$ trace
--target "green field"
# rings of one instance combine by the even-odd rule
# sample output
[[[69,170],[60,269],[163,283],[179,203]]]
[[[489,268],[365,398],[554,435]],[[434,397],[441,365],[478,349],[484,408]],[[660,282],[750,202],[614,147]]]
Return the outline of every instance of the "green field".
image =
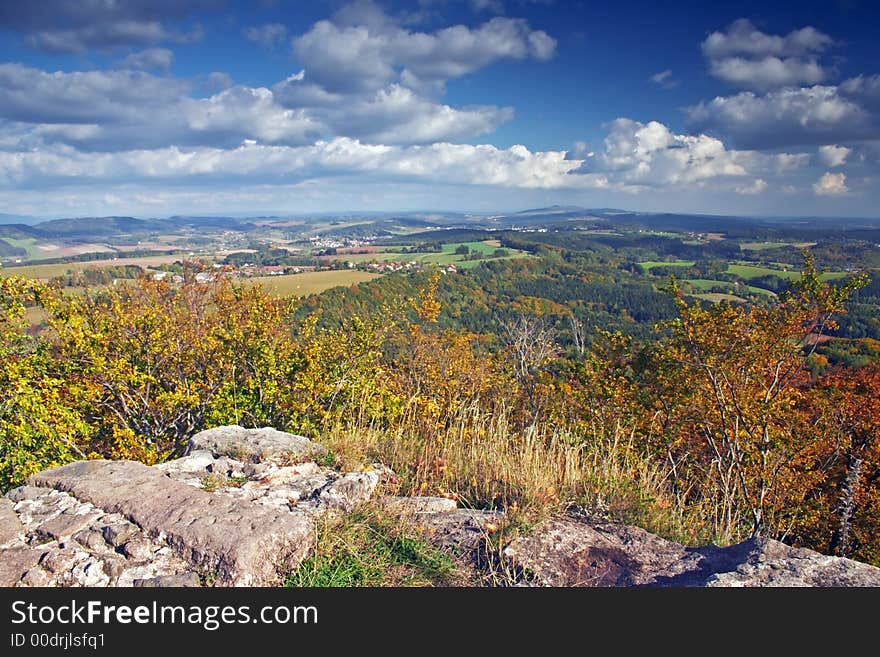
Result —
[[[778,295],[774,292],[757,286],[747,285],[747,288],[750,292],[776,298]]]
[[[800,249],[815,246],[816,242],[803,242],[797,243],[773,241],[765,241],[763,242],[745,242],[740,244],[740,249],[756,251],[787,247],[798,248]]]
[[[788,280],[797,280],[800,276],[800,272],[795,270],[785,271],[762,266],[735,264],[729,264],[726,272],[737,276],[746,280],[763,276],[773,275]],[[821,275],[821,279],[825,281],[843,278],[849,275],[845,272],[826,272]]]
[[[14,238],[6,237],[3,238],[5,242],[14,247],[25,249],[27,253],[26,258],[30,259],[42,257],[47,257],[36,246],[37,240],[33,238]]]
[[[463,269],[471,268],[479,264],[481,260],[464,260],[462,255],[456,254],[455,250],[463,244],[469,247],[470,251],[483,254],[488,260],[497,248],[502,248],[496,240],[463,242],[443,244],[441,252],[431,253],[404,253],[390,248],[381,252],[353,254],[339,254],[322,258],[327,260],[356,263],[381,262],[413,262],[423,264],[435,264],[443,266],[453,264]],[[520,257],[530,257],[528,253],[515,249],[507,249],[510,254],[507,258]]]
[[[714,287],[720,286],[733,292],[738,291],[737,286],[727,281],[720,281],[708,279],[684,279],[683,282],[690,284],[693,289],[701,291],[708,290]],[[777,296],[774,292],[756,286],[746,285],[740,285],[738,289],[746,288],[749,292],[775,298]],[[712,294],[719,294],[717,293],[709,293]]]
[[[674,260],[676,261],[648,261],[637,263],[643,273],[648,273],[652,268],[661,266],[680,267],[691,267],[695,265],[695,261]]]
[[[252,284],[263,284],[267,290],[279,296],[305,296],[340,286],[348,286],[368,281],[377,278],[381,274],[354,270],[330,270],[278,276],[259,277],[246,280]]]
[[[708,279],[683,279],[682,282],[690,284],[695,290],[707,290],[717,286],[733,289],[732,283]]]

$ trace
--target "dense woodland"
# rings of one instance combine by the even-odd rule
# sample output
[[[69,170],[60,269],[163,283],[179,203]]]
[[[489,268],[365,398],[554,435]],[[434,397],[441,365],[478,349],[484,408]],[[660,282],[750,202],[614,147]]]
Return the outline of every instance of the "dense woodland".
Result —
[[[226,279],[196,283],[197,264],[184,263],[182,285],[146,277],[80,295],[64,295],[62,287],[11,276],[0,279],[0,486],[10,488],[42,468],[81,458],[134,458],[151,464],[179,454],[194,431],[221,424],[268,425],[308,435],[328,445],[337,460],[358,463],[385,462],[398,472],[405,492],[451,496],[472,507],[507,509],[525,527],[538,516],[570,510],[639,524],[676,540],[727,544],[756,534],[880,564],[880,365],[876,356],[878,283],[859,273],[831,281],[821,279],[815,265],[834,261],[834,248],[801,255],[800,275],[777,284],[778,296],[750,296],[747,303],[710,303],[689,295],[668,271],[641,273],[635,263],[668,252],[666,238],[615,242],[589,237],[560,244],[556,233],[504,235],[503,247],[527,250],[533,257],[488,261],[464,274],[442,274],[437,270],[390,275],[353,288],[339,288],[302,300],[276,298],[258,286],[239,286]],[[49,316],[43,327],[30,327],[24,315],[35,304]],[[694,264],[705,276],[715,254],[702,248]]]

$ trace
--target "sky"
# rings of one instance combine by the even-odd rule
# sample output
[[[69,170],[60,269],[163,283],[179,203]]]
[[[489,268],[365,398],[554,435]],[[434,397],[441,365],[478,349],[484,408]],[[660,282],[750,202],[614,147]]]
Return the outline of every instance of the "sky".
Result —
[[[0,212],[44,217],[232,213],[297,213],[368,211],[511,211],[557,204],[650,211],[787,216],[880,216],[880,8],[871,0],[772,2],[493,0],[80,0],[0,1]]]

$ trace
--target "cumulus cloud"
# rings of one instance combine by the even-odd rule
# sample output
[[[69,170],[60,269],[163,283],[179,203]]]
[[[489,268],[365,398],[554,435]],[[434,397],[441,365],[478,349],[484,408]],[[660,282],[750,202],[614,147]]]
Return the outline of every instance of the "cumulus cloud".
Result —
[[[713,75],[736,85],[748,88],[765,89],[803,83],[810,84],[820,83],[827,77],[826,72],[815,60],[804,60],[796,58],[782,59],[770,56],[757,60],[752,60],[739,57],[733,57],[712,61],[710,69]]]
[[[604,140],[604,150],[586,155],[582,171],[610,173],[612,180],[625,184],[654,186],[686,184],[723,176],[746,176],[748,172],[739,154],[726,149],[720,140],[702,134],[697,136],[674,134],[664,124],[654,121],[643,123],[625,118],[618,118],[610,124],[608,134]]]
[[[843,173],[836,173],[826,172],[821,178],[812,185],[813,191],[818,196],[839,196],[846,195],[849,191],[846,182],[846,175]]]
[[[393,84],[371,96],[356,100],[352,105],[336,106],[318,114],[336,133],[367,140],[374,143],[400,144],[405,143],[426,143],[470,137],[493,131],[499,124],[512,118],[513,109],[492,106],[456,108],[426,100],[407,88],[397,84]]]
[[[834,145],[825,145],[818,148],[818,156],[821,163],[829,167],[835,167],[842,166],[852,151],[852,149],[846,147]]]
[[[188,31],[181,31],[167,27],[165,22],[185,19],[196,10],[217,8],[223,5],[222,0],[129,0],[125,2],[108,2],[104,0],[41,0],[40,2],[18,3],[0,3],[0,29],[14,30],[25,34],[25,44],[54,53],[78,53],[92,48],[106,50],[123,46],[152,44],[164,40],[188,41],[199,37],[200,31],[197,27]]]
[[[17,64],[2,64],[0,68],[0,118],[33,125],[30,129],[48,142],[62,142],[88,150],[125,150],[135,148],[152,148],[178,144],[233,146],[245,139],[257,139],[272,143],[301,144],[322,136],[323,126],[303,110],[282,107],[269,89],[234,86],[206,98],[191,98],[189,85],[178,79],[130,70],[49,73]]]
[[[485,145],[438,143],[425,146],[401,147],[365,144],[355,140],[342,137],[301,147],[275,146],[247,143],[233,149],[200,148],[184,149],[175,146],[161,149],[128,151],[113,153],[86,153],[63,145],[32,152],[0,153],[0,180],[3,184],[24,187],[39,185],[49,180],[80,184],[102,181],[193,179],[202,183],[231,179],[257,179],[264,182],[287,183],[308,179],[357,173],[384,178],[423,180],[440,183],[550,189],[565,187],[603,187],[606,183],[602,176],[567,176],[581,163],[566,159],[564,151],[533,152],[519,145],[506,149]]]
[[[172,65],[174,56],[172,51],[164,48],[149,48],[129,55],[119,62],[122,68],[167,71]]]
[[[748,19],[740,19],[732,23],[724,32],[714,31],[702,42],[702,50],[709,62],[709,70],[712,75],[740,87],[763,91],[779,87],[802,84],[816,84],[826,81],[833,71],[819,63],[819,56],[835,44],[831,37],[809,26],[791,32],[784,36],[766,34],[760,31]]]
[[[679,86],[680,82],[673,77],[671,69],[667,69],[651,75],[649,80],[665,89],[672,89]]]
[[[158,77],[145,72],[128,70],[104,71],[48,72],[18,64],[0,64],[0,117],[30,123],[102,124],[134,120],[139,116],[146,116],[163,109],[186,93],[188,89],[187,83],[173,78]]]
[[[729,26],[726,32],[713,31],[702,43],[702,49],[705,55],[712,58],[721,58],[732,55],[743,54],[757,57],[769,55],[780,56],[800,56],[824,51],[834,43],[832,38],[809,26],[791,32],[786,36],[769,35],[760,31],[747,19],[738,19]]]
[[[737,186],[735,190],[738,194],[745,195],[755,195],[759,194],[767,189],[768,185],[763,179],[757,178],[747,184]]]
[[[779,146],[828,144],[846,141],[876,138],[880,135],[880,123],[876,114],[868,110],[861,101],[864,91],[860,95],[843,93],[843,87],[817,85],[812,87],[779,89],[763,94],[744,92],[731,96],[721,96],[689,108],[687,112],[692,125],[699,129],[716,130],[728,136],[739,146],[750,148],[771,148]]]
[[[543,31],[533,30],[525,20],[502,17],[496,17],[475,28],[459,25],[448,27],[431,33],[415,32],[401,26],[372,3],[360,3],[346,7],[331,20],[318,21],[309,31],[293,40],[294,51],[311,81],[331,93],[373,92],[395,81],[416,87],[420,84],[441,83],[470,73],[502,59],[550,59],[555,53],[556,41]]]
[[[287,30],[286,26],[280,23],[269,23],[259,26],[247,27],[243,32],[245,38],[262,46],[267,49],[272,50],[277,48],[285,42],[287,37]]]

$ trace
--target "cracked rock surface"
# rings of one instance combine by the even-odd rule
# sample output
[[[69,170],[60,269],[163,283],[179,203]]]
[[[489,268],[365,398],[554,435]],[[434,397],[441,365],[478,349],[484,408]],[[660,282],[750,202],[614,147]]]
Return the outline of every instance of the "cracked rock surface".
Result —
[[[356,472],[342,472],[315,462],[327,449],[305,438],[268,428],[250,429],[230,425],[195,434],[184,457],[151,467],[132,461],[80,461],[38,473],[0,499],[0,586],[170,587],[175,586],[275,586],[309,554],[315,544],[316,522],[324,512],[347,513],[376,497],[396,476],[380,463]],[[728,547],[685,547],[633,526],[568,517],[552,519],[500,546],[493,536],[505,522],[504,512],[458,508],[453,500],[435,497],[404,497],[382,496],[381,505],[437,547],[464,558],[475,568],[503,574],[502,584],[536,586],[880,586],[880,568],[759,538]]]

